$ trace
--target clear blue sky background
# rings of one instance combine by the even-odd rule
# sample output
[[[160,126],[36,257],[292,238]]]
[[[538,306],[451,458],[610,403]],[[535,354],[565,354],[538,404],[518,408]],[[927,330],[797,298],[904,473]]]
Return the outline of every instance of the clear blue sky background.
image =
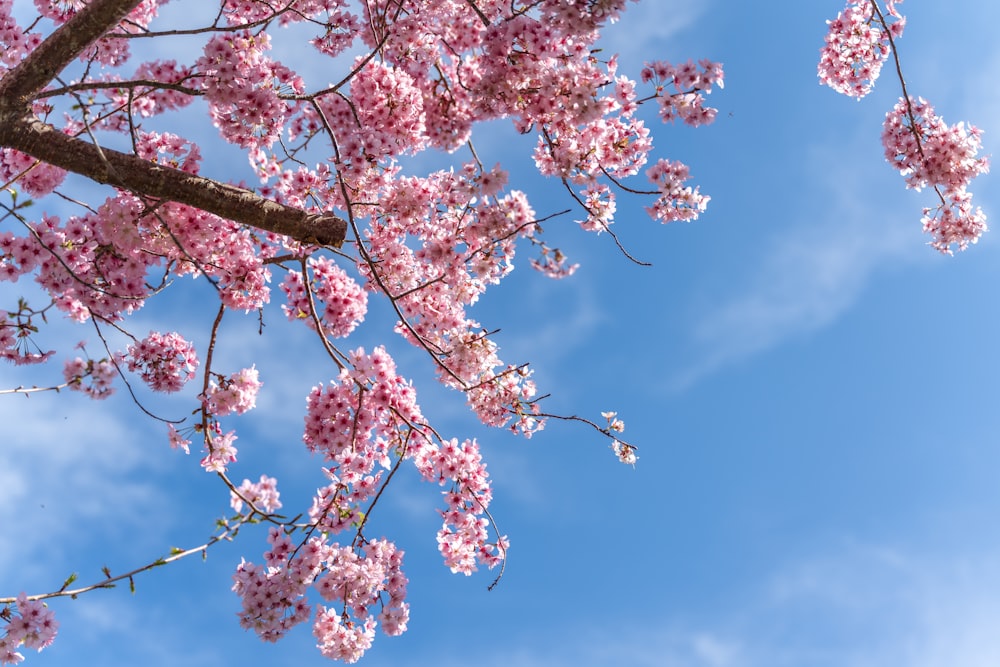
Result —
[[[582,233],[566,218],[545,230],[582,267],[574,278],[554,283],[523,267],[476,309],[485,326],[499,326],[505,360],[532,362],[549,410],[598,418],[601,410],[618,410],[641,457],[635,469],[616,463],[605,441],[584,428],[555,422],[530,442],[479,428],[459,397],[436,387],[426,358],[392,341],[402,372],[415,379],[425,414],[447,435],[479,437],[495,481],[494,516],[512,541],[506,575],[495,591],[486,592],[494,574],[452,576],[436,553],[438,489],[404,475],[373,516],[372,537],[383,533],[405,548],[412,614],[409,632],[397,639],[380,636],[362,664],[373,666],[633,667],[981,667],[1000,665],[1000,489],[997,485],[1000,382],[1000,242],[994,231],[963,255],[945,258],[928,247],[918,219],[930,196],[905,190],[902,178],[884,163],[879,138],[882,117],[900,94],[890,70],[860,104],[817,85],[815,67],[827,20],[842,8],[838,0],[768,4],[695,0],[650,0],[633,7],[607,34],[606,49],[622,52],[622,69],[637,75],[643,59],[711,58],[726,64],[726,87],[710,100],[721,110],[716,125],[700,129],[655,126],[659,154],[686,161],[712,203],[700,222],[662,227],[648,220],[639,200],[622,200],[616,229],[629,250],[655,266],[640,268],[619,255],[609,238]],[[65,394],[0,399],[0,594],[52,590],[74,571],[84,583],[150,561],[173,547],[200,545],[228,505],[228,493],[191,458],[169,450],[162,427],[140,417],[123,394],[104,404]],[[54,645],[25,664],[42,666],[324,664],[305,625],[275,646],[239,629],[230,575],[241,556],[259,562],[265,533],[248,528],[237,542],[136,579],[136,595],[123,588],[52,603],[63,628]],[[267,336],[257,338],[255,317],[231,319],[220,369],[257,364],[265,385],[257,411],[242,419],[238,478],[275,474],[287,512],[303,510],[322,478],[300,442],[305,392],[334,375],[310,336],[270,315]],[[911,92],[929,98],[948,122],[967,120],[985,129],[986,152],[995,154],[1000,130],[1000,49],[995,40],[1000,8],[984,1],[911,2],[899,6],[910,20],[900,47]],[[490,127],[477,143],[484,162],[507,161],[513,186],[528,190],[540,215],[567,207],[558,184],[533,178],[528,145]],[[203,341],[215,309],[200,311],[208,292],[198,287],[141,312],[136,332],[181,323]],[[391,317],[375,306],[356,341],[369,347],[382,339]],[[974,182],[975,197],[999,227],[996,177]],[[232,154],[207,150],[206,172],[243,168]],[[3,366],[3,385],[43,380]],[[46,346],[60,330],[74,342],[93,333],[58,324]],[[0,285],[3,304],[12,304],[23,283]],[[164,12],[176,18],[193,5],[175,0]],[[176,401],[159,407],[182,415],[192,404]]]

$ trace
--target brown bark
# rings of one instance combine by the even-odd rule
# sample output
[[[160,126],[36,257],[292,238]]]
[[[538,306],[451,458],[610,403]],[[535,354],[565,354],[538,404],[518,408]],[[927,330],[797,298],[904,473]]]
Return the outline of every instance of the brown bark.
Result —
[[[19,64],[0,79],[0,146],[16,149],[37,159],[104,184],[108,184],[144,196],[186,204],[228,219],[263,230],[288,236],[305,243],[341,246],[346,236],[347,222],[332,213],[310,213],[266,199],[248,190],[145,160],[132,155],[94,145],[82,139],[67,135],[36,118],[30,111],[30,99],[91,44],[114,27],[138,4],[140,0],[94,0],[54,32]]]
[[[31,96],[45,86],[61,71],[90,45],[120,22],[142,0],[93,0],[88,6],[78,12],[58,28],[18,65],[7,73],[0,81],[0,105],[7,108],[26,105]]]

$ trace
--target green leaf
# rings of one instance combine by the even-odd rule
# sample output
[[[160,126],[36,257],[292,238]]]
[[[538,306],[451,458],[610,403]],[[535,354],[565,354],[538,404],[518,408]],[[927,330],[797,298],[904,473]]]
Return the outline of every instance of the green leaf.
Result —
[[[77,573],[72,573],[64,582],[59,590],[62,591],[66,590],[77,578]]]

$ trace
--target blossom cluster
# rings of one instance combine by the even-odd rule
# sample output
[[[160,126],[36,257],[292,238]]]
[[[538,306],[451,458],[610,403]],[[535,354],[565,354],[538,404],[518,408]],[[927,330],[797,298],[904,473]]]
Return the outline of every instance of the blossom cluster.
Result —
[[[981,131],[974,126],[961,123],[949,126],[935,112],[933,106],[921,98],[900,100],[886,116],[882,136],[886,159],[904,175],[908,188],[918,189],[933,187],[942,201],[937,207],[924,209],[923,229],[934,237],[931,246],[949,255],[953,244],[963,251],[970,243],[974,244],[987,228],[985,216],[979,207],[973,210],[968,186],[973,178],[989,170],[988,158],[978,156],[981,145]]]
[[[710,197],[701,194],[698,187],[685,186],[685,182],[689,179],[689,168],[681,163],[661,158],[647,173],[648,178],[656,187],[660,195],[656,202],[646,209],[652,217],[665,223],[675,221],[689,221],[697,218],[699,214],[705,210]]]
[[[536,134],[535,166],[541,174],[564,182],[581,208],[580,227],[598,233],[609,231],[617,211],[616,194],[646,166],[652,146],[649,129],[636,113],[642,102],[656,98],[662,118],[700,126],[715,118],[704,97],[723,82],[718,63],[651,63],[642,78],[654,91],[641,101],[636,82],[618,73],[616,59],[598,56],[599,30],[622,13],[626,0],[570,0],[407,3],[339,0],[220,0],[215,21],[206,27],[170,31],[149,27],[164,0],[145,0],[80,55],[85,64],[32,101],[35,117],[70,137],[130,152],[157,175],[173,168],[200,177],[208,147],[148,119],[204,102],[209,120],[224,140],[243,150],[260,184],[246,198],[263,197],[306,213],[340,211],[353,230],[336,262],[309,241],[261,231],[166,197],[115,190],[103,201],[82,205],[77,215],[41,215],[16,232],[0,231],[0,279],[11,282],[29,274],[68,318],[127,333],[127,319],[183,275],[204,278],[225,311],[259,311],[262,330],[270,301],[271,269],[284,271],[282,312],[331,339],[352,336],[366,316],[370,294],[382,294],[399,316],[395,331],[433,359],[440,382],[461,392],[481,422],[531,435],[545,426],[530,369],[504,361],[489,329],[469,314],[482,295],[512,272],[518,245],[531,245],[540,255],[530,263],[553,278],[570,275],[577,266],[544,241],[538,217],[524,192],[507,188],[508,171],[484,166],[473,149],[463,165],[414,176],[403,158],[431,148],[451,153],[467,145],[476,123],[507,119],[518,132]],[[508,546],[507,536],[490,536],[492,488],[477,441],[442,437],[425,422],[412,383],[400,376],[384,347],[345,353],[328,346],[340,370],[333,382],[313,388],[307,399],[303,439],[308,450],[322,457],[326,480],[311,499],[307,537],[294,544],[292,525],[272,529],[263,565],[245,562],[237,569],[233,587],[242,599],[241,624],[271,642],[311,616],[309,589],[325,601],[316,611],[313,632],[322,655],[353,663],[365,652],[379,627],[390,636],[406,631],[409,616],[401,552],[390,541],[366,539],[368,515],[398,466],[411,461],[423,478],[443,488],[437,546],[447,567],[465,574],[503,562]],[[157,392],[179,392],[205,363],[195,426],[168,424],[170,446],[188,452],[194,437],[203,440],[202,469],[225,476],[237,458],[237,433],[219,420],[254,408],[261,385],[255,366],[224,375],[212,368],[214,341],[200,362],[193,344],[179,332],[154,332],[104,359],[70,358],[62,370],[69,387],[99,399],[111,394],[114,375],[128,369]],[[89,7],[83,0],[35,0],[39,18],[24,29],[14,20],[11,0],[0,0],[0,75],[29,57],[47,30]],[[323,58],[342,56],[350,46],[371,50],[352,59],[340,81],[311,81],[273,57],[272,42],[292,23]],[[680,163],[663,160],[649,168],[654,219],[694,219],[707,204]],[[32,197],[70,196],[64,170],[8,148],[0,148],[0,182]],[[0,311],[0,356],[16,363],[42,362],[52,355],[34,346],[33,310]],[[132,35],[149,29],[159,39],[184,38],[183,54],[200,38],[192,61],[150,60],[127,70]],[[243,521],[281,508],[275,478],[230,484],[232,506]],[[319,62],[309,73],[342,70]]]
[[[373,496],[381,480],[381,472],[375,472],[376,466],[389,468],[393,457],[411,459],[426,480],[451,486],[445,493],[447,509],[442,511],[444,521],[438,536],[439,547],[447,565],[454,571],[469,574],[476,569],[477,562],[493,567],[503,559],[506,539],[488,543],[486,511],[493,496],[485,466],[476,442],[453,439],[436,444],[434,435],[425,426],[412,386],[396,374],[395,364],[383,348],[377,348],[369,355],[360,349],[351,354],[352,370],[342,370],[337,383],[314,388],[308,399],[304,442],[311,451],[323,454],[325,459],[333,464],[327,471],[331,483],[318,491],[309,514],[313,524],[334,535],[363,522],[361,502]]]
[[[244,561],[236,569],[233,590],[242,598],[241,626],[253,630],[264,641],[277,641],[296,625],[308,620],[312,614],[306,596],[311,587],[327,602],[336,604],[339,609],[318,605],[313,626],[318,648],[325,657],[355,663],[371,645],[377,625],[390,637],[406,631],[410,606],[405,602],[407,579],[401,569],[403,552],[386,540],[373,540],[356,547],[327,543],[323,537],[310,537],[297,547],[280,528],[271,527],[268,540],[271,547],[264,555],[265,565],[258,565]]]
[[[529,402],[536,392],[529,371],[502,363],[496,344],[466,311],[491,284],[495,284],[512,271],[516,237],[532,237],[535,225],[535,215],[523,193],[516,190],[500,197],[478,199],[468,176],[476,168],[468,164],[463,175],[439,171],[425,178],[401,178],[383,193],[384,207],[373,220],[368,233],[370,263],[360,267],[370,290],[385,290],[393,299],[405,321],[398,324],[396,329],[411,342],[430,352],[438,362],[438,377],[445,385],[465,391],[468,403],[483,422],[493,426],[511,426],[528,434],[542,427],[541,420],[519,419],[520,415],[534,411]],[[489,178],[479,180],[479,187],[491,188],[491,182],[507,176],[488,171]]]
[[[193,345],[175,332],[165,333],[151,332],[146,338],[129,346],[126,357],[127,366],[130,371],[139,372],[140,376],[154,391],[167,392],[178,392],[187,381],[193,378],[198,365],[198,361]]]
[[[324,328],[324,332],[335,337],[347,337],[365,317],[367,310],[367,294],[356,281],[334,262],[324,257],[312,257],[307,261],[308,273],[312,275],[306,282],[301,272],[290,272],[280,286],[287,298],[287,304],[282,307],[289,320],[302,320],[311,330],[316,328],[312,312],[312,304],[323,304],[323,311],[317,314]]]
[[[443,493],[447,508],[441,511],[443,523],[437,537],[439,550],[452,572],[469,575],[477,569],[477,562],[492,568],[504,560],[509,543],[505,535],[493,543],[488,542],[488,520],[484,515],[492,498],[492,493],[485,464],[475,440],[466,440],[460,443],[456,438],[437,445],[427,440],[417,444],[414,461],[418,469],[426,480],[449,485],[451,489]]]
[[[0,72],[16,65],[22,60],[25,55],[36,48],[42,42],[42,35],[38,32],[27,32],[19,26],[12,13],[13,0],[0,0]]]
[[[332,544],[327,559],[327,572],[315,582],[315,588],[326,602],[334,603],[343,610],[339,612],[331,607],[319,606],[313,629],[319,650],[324,656],[350,663],[356,662],[370,646],[377,620],[386,636],[397,636],[405,632],[409,617],[409,606],[405,599],[408,581],[401,569],[403,552],[386,540],[373,540],[365,543],[360,549]],[[374,616],[372,610],[377,606],[382,609]]]
[[[311,452],[322,454],[325,460],[335,464],[337,481],[344,484],[355,484],[372,471],[376,463],[386,465],[395,448],[405,448],[404,438],[411,425],[423,423],[423,419],[415,399],[415,391],[410,383],[397,375],[394,361],[383,347],[377,347],[369,354],[360,348],[351,353],[351,365],[341,370],[337,381],[327,386],[320,385],[313,388],[308,398],[303,441]]]
[[[702,59],[697,65],[691,60],[677,66],[666,61],[647,62],[641,73],[641,81],[654,83],[662,121],[667,122],[679,119],[686,124],[696,127],[714,122],[718,109],[705,106],[705,95],[710,94],[714,86],[724,88],[724,72],[720,63]],[[672,86],[673,92],[668,91],[668,86]]]
[[[175,110],[188,106],[194,99],[191,95],[169,87],[159,88],[147,86],[137,86],[126,89],[111,89],[106,93],[114,106],[129,108],[141,117],[147,118],[168,111]],[[159,82],[168,86],[178,86],[184,84],[192,75],[192,69],[171,59],[162,61],[157,60],[140,63],[132,77],[132,80]],[[122,118],[119,114],[113,118]]]
[[[114,391],[112,384],[118,373],[117,368],[112,360],[106,358],[98,360],[86,359],[76,357],[71,360],[67,360],[64,366],[63,375],[71,390],[80,391],[95,399],[104,399],[111,395]]]
[[[23,365],[43,363],[56,353],[54,351],[43,351],[31,343],[30,337],[37,329],[33,322],[34,314],[23,301],[20,308],[15,314],[0,309],[0,358],[18,365]]]
[[[248,30],[236,33],[224,33],[212,37],[205,46],[203,55],[195,65],[202,76],[200,81],[209,104],[210,114],[224,139],[241,147],[250,149],[268,147],[276,141],[295,105],[281,100],[279,93],[289,91],[301,94],[304,90],[301,78],[288,68],[266,56],[265,52],[270,49],[270,39],[267,33],[252,34]]]
[[[231,414],[243,414],[256,406],[256,398],[262,384],[259,380],[259,374],[255,367],[243,369],[229,376],[217,376],[218,382],[212,380],[203,400],[207,410],[213,417],[219,417]]]
[[[279,528],[273,526],[269,532],[268,542],[272,548],[264,553],[265,565],[259,565],[243,560],[235,571],[233,590],[242,598],[242,609],[239,615],[241,627],[251,629],[264,641],[275,642],[296,625],[309,619],[311,612],[305,593],[321,571],[328,548],[320,538],[311,538],[297,551],[288,535]]]
[[[277,482],[275,478],[265,475],[261,475],[259,481],[255,483],[246,478],[235,492],[231,492],[231,506],[235,512],[241,512],[245,501],[251,504],[255,510],[271,513],[281,508],[280,495],[277,489]]]
[[[206,451],[204,456],[199,463],[206,472],[215,473],[226,473],[229,465],[236,462],[238,450],[233,443],[237,438],[235,431],[222,432],[218,422],[212,422],[204,438]]]
[[[0,183],[8,183],[16,181],[20,189],[34,197],[42,197],[52,192],[64,181],[67,172],[61,168],[41,162],[26,154],[16,150],[7,148],[0,148]]]
[[[870,92],[892,48],[892,40],[901,37],[905,24],[905,19],[894,6],[903,0],[887,0],[884,15],[873,0],[848,0],[846,7],[834,20],[828,21],[828,30],[818,66],[819,81],[840,93],[860,99]]]
[[[29,600],[23,592],[17,598],[12,608],[5,609],[5,619],[9,617],[4,634],[0,638],[0,665],[21,663],[24,657],[17,649],[21,647],[40,651],[50,645],[56,636],[59,625],[54,616],[54,612],[39,600]],[[6,614],[12,609],[13,613],[8,617]]]
[[[157,267],[166,267],[175,275],[205,275],[215,281],[224,304],[233,309],[252,310],[269,301],[269,271],[264,264],[255,237],[239,225],[183,204],[167,203],[152,211],[135,195],[121,193],[82,217],[73,216],[65,222],[48,215],[31,224],[31,234],[19,237],[8,232],[0,233],[0,275],[7,280],[17,280],[20,276],[35,273],[35,281],[52,295],[55,305],[79,322],[95,317],[114,322],[140,309],[163,277],[157,279],[151,272]],[[197,148],[176,136],[151,133],[142,135],[138,143],[139,152],[149,151],[148,156],[162,155],[188,170],[197,168]]]
[[[903,175],[909,188],[919,190],[925,187],[933,189],[939,201],[935,206],[924,208],[921,222],[925,232],[932,236],[931,246],[945,254],[953,254],[953,247],[963,250],[975,243],[987,228],[986,217],[981,209],[972,205],[972,196],[967,188],[974,177],[989,170],[988,158],[978,156],[981,145],[981,132],[977,127],[963,123],[951,126],[945,123],[926,100],[904,95],[886,116],[881,134],[886,160]],[[848,0],[847,6],[829,26],[818,69],[820,82],[845,95],[861,98],[871,90],[905,25],[905,19],[895,7],[903,0],[886,0],[884,12],[875,0]]]

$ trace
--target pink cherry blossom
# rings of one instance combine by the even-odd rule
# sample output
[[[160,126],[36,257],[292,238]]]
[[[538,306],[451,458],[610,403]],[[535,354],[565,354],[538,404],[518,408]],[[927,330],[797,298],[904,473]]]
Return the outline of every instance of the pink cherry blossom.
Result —
[[[114,392],[113,382],[118,376],[117,368],[112,361],[108,359],[95,360],[77,357],[66,362],[64,367],[63,374],[71,390],[80,391],[96,399],[105,399]]]
[[[951,254],[953,245],[962,250],[975,243],[987,228],[985,216],[979,208],[973,209],[967,188],[973,178],[989,170],[988,158],[978,156],[981,145],[981,132],[977,127],[960,123],[949,127],[922,98],[908,100],[901,99],[886,117],[882,135],[886,158],[904,177],[908,187],[918,190],[927,187],[934,189],[940,202],[936,206],[924,209],[923,227],[933,238],[931,245],[943,253]]]
[[[19,188],[29,195],[36,197],[41,197],[48,194],[54,190],[62,183],[66,176],[66,171],[48,164],[42,163],[23,153],[12,149],[0,148],[0,182],[4,183],[17,181]]]
[[[237,437],[234,431],[222,433],[216,421],[211,427],[205,438],[206,452],[200,463],[205,472],[218,473],[225,473],[230,465],[236,462],[238,450],[233,444]]]
[[[328,334],[337,337],[347,337],[364,318],[367,311],[367,295],[352,277],[333,262],[323,257],[313,257],[308,260],[309,285],[303,281],[302,272],[290,272],[280,286],[287,298],[288,304],[281,306],[289,320],[301,320],[311,329],[315,329],[311,304],[323,307],[318,316]]]
[[[612,444],[612,449],[619,461],[625,464],[634,466],[638,458],[635,453],[635,448],[630,445],[615,440]]]
[[[647,171],[648,178],[656,187],[660,194],[656,202],[647,209],[651,216],[665,223],[675,221],[688,221],[696,219],[706,208],[710,197],[700,194],[699,188],[684,185],[689,178],[689,168],[682,163],[661,159]]]
[[[218,382],[212,381],[204,398],[204,403],[208,412],[215,417],[220,417],[232,414],[243,414],[255,407],[257,395],[262,385],[258,378],[258,373],[255,367],[243,369],[229,376],[217,376]]]
[[[10,313],[0,309],[0,359],[4,359],[19,365],[38,364],[46,361],[55,354],[55,350],[43,351],[34,343],[31,337],[33,333],[37,331],[33,318],[35,314],[28,308],[26,303],[22,302],[21,307],[17,313]]]
[[[255,509],[271,513],[282,507],[277,489],[277,482],[275,478],[265,475],[261,475],[259,481],[255,483],[246,478],[237,489],[240,495],[231,491],[231,500],[230,504],[234,511],[241,512],[244,504],[244,499],[252,504]]]
[[[0,638],[0,664],[17,664],[25,658],[16,650],[21,647],[40,651],[52,643],[56,636],[59,626],[52,611],[41,601],[28,599],[22,592],[17,598],[12,608],[13,613],[6,624],[5,632]]]
[[[885,14],[886,24],[882,23],[875,3],[870,0],[848,0],[846,7],[834,20],[828,22],[828,30],[818,66],[818,75],[821,83],[829,86],[840,93],[860,99],[870,92],[892,48],[891,40],[901,37],[905,24],[905,19],[894,7],[903,0],[887,1]]]
[[[186,455],[190,453],[190,448],[191,440],[183,436],[174,424],[168,424],[168,437],[169,443],[172,449],[182,449]]]
[[[179,391],[187,381],[194,377],[198,364],[193,345],[174,332],[166,333],[151,332],[146,338],[128,347],[126,361],[128,370],[139,373],[143,380],[155,391],[172,392]]]
[[[670,122],[676,119],[695,127],[713,122],[717,113],[716,109],[705,106],[705,95],[710,94],[715,86],[724,88],[724,75],[721,63],[704,60],[696,64],[692,60],[677,66],[665,61],[657,61],[646,63],[641,75],[643,81],[654,83],[661,119],[665,122]]]
[[[500,122],[529,137],[534,169],[574,207],[568,225],[618,241],[623,196],[640,196],[654,221],[693,221],[709,204],[684,163],[655,154],[650,118],[700,127],[717,119],[707,97],[725,84],[720,62],[650,60],[633,79],[601,47],[600,32],[626,9],[626,0],[463,1],[220,0],[207,23],[180,29],[154,22],[162,0],[123,4],[88,44],[76,43],[78,31],[53,29],[113,4],[72,0],[35,0],[14,13],[12,0],[0,0],[0,77],[17,88],[18,71],[31,79],[6,108],[5,127],[39,130],[75,149],[38,161],[39,145],[9,137],[0,148],[0,182],[11,201],[0,236],[0,281],[33,280],[44,305],[30,308],[24,299],[0,312],[0,358],[19,365],[49,361],[47,321],[58,312],[90,329],[107,347],[116,336],[133,343],[98,360],[70,354],[61,371],[67,387],[98,399],[111,395],[116,375],[134,373],[155,393],[179,393],[201,368],[200,387],[169,400],[187,402],[185,410],[165,417],[169,445],[186,453],[200,440],[200,467],[225,483],[234,515],[223,521],[226,540],[247,524],[267,522],[267,547],[259,564],[242,560],[233,577],[240,625],[270,643],[310,620],[318,651],[326,657],[354,663],[371,647],[378,631],[393,637],[408,630],[410,614],[402,551],[387,537],[374,538],[390,486],[411,465],[439,503],[436,546],[447,569],[463,575],[504,565],[511,542],[493,523],[493,485],[479,440],[438,432],[419,408],[416,385],[398,369],[389,344],[358,346],[389,313],[385,334],[401,336],[484,424],[530,437],[548,424],[531,367],[507,357],[478,303],[522,262],[553,278],[568,278],[579,266],[546,239],[558,205],[533,201],[518,185],[519,171],[483,159],[471,140],[477,127]],[[285,518],[274,476],[234,483],[241,416],[255,408],[262,385],[256,367],[229,343],[241,324],[262,334],[281,326],[281,314],[316,334],[329,366],[306,396],[302,439],[320,480]],[[923,99],[904,100],[887,116],[882,135],[887,158],[913,188],[934,190],[922,223],[938,250],[965,249],[986,229],[985,215],[971,204],[970,181],[988,168],[977,127],[945,124]],[[829,27],[818,68],[820,82],[858,99],[870,90],[906,25],[894,2],[850,0]],[[5,611],[0,664],[20,662],[19,648],[44,649],[58,627],[45,604],[21,594]],[[204,288],[184,307],[209,309],[210,318],[190,312],[141,339],[134,334],[136,314],[183,278]],[[637,447],[620,440],[625,425],[615,412],[604,412],[605,425],[581,419],[607,439],[617,460],[635,466]],[[201,141],[211,130],[247,163],[249,186]],[[76,201],[78,177],[103,184],[97,200]],[[279,273],[280,309],[270,301],[272,273]],[[77,153],[94,158],[90,166],[62,158]],[[191,341],[209,338],[200,360]],[[132,64],[133,52],[161,57]],[[311,55],[303,59],[288,46],[297,42]],[[26,196],[40,200],[42,213],[27,207]],[[207,328],[189,334],[190,322],[204,322]],[[366,319],[379,300],[380,317]]]

